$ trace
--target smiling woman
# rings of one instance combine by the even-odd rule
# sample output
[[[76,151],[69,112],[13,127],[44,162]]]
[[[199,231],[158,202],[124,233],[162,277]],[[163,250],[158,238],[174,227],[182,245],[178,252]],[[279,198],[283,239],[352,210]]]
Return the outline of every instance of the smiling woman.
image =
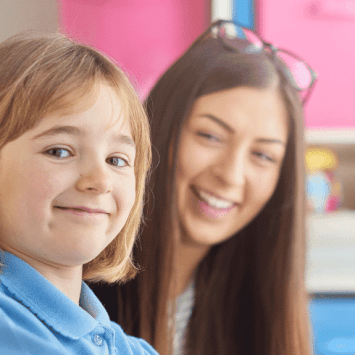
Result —
[[[102,305],[83,280],[111,282],[124,281],[134,276],[136,272],[132,259],[132,250],[141,220],[145,179],[151,160],[149,129],[147,117],[136,93],[121,69],[96,50],[79,44],[62,35],[57,34],[48,36],[24,35],[15,36],[0,44],[0,264],[0,353],[11,355],[22,353],[35,354],[115,354],[157,354],[145,341],[125,335],[117,324],[111,321]]]
[[[246,225],[263,207],[275,190],[283,160],[288,136],[287,113],[279,93],[276,87],[268,90],[257,90],[245,87],[241,87],[204,95],[196,100],[188,118],[182,129],[177,160],[176,186],[177,190],[177,204],[183,233],[181,237],[184,243],[204,246],[207,252],[210,246],[227,240]]]
[[[138,335],[153,343],[161,354],[217,355],[236,354],[269,355],[310,355],[309,327],[307,311],[307,296],[304,285],[305,238],[304,227],[304,172],[302,103],[306,102],[315,79],[312,69],[297,56],[266,43],[254,33],[235,24],[221,20],[213,24],[160,78],[146,100],[152,131],[152,140],[156,153],[153,158],[155,168],[149,183],[153,194],[146,207],[147,219],[142,232],[141,243],[135,250],[135,255],[143,270],[132,282],[117,287],[118,311],[114,314],[129,334]]]

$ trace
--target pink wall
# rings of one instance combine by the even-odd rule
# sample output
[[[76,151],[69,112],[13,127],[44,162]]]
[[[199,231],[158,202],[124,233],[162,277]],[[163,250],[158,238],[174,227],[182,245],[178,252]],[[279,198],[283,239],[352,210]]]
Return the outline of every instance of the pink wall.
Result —
[[[319,79],[305,108],[306,118],[306,125],[310,128],[323,127],[321,128],[355,127],[355,0],[260,0],[258,9],[260,34],[267,40],[279,47],[291,50],[306,60],[319,73]]]
[[[145,95],[157,78],[192,42],[208,25],[209,17],[209,1],[204,0],[89,0],[59,0],[59,9],[61,26],[65,32],[82,42],[92,45],[115,59],[138,85],[141,95]]]

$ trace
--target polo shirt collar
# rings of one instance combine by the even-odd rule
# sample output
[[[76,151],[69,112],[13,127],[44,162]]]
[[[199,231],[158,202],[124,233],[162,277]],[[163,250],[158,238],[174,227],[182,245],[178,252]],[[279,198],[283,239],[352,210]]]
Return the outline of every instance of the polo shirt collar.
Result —
[[[19,301],[33,313],[51,329],[69,338],[78,339],[89,333],[100,324],[104,326],[110,326],[110,322],[109,317],[105,309],[89,287],[83,281],[81,290],[80,303],[80,307],[76,304],[68,297],[37,271],[21,259],[10,253],[0,251],[1,272],[0,279],[3,284],[13,295],[13,297]]]

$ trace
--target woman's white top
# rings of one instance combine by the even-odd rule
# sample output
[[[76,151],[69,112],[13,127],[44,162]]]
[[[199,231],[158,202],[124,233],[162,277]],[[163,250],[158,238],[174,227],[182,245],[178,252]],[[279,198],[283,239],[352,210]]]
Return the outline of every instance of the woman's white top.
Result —
[[[195,297],[194,296],[195,292],[195,288],[194,281],[191,281],[185,291],[177,298],[176,303],[175,326],[175,331],[173,343],[173,355],[183,355],[184,353],[183,351],[185,339],[185,333],[189,320],[191,316],[194,304]]]

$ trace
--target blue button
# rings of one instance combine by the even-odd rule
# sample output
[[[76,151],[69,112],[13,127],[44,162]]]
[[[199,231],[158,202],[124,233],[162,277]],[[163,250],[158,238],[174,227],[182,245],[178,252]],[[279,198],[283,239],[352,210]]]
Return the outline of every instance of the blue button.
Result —
[[[92,339],[93,343],[97,346],[102,346],[103,342],[103,340],[101,336],[97,334],[93,335]]]

